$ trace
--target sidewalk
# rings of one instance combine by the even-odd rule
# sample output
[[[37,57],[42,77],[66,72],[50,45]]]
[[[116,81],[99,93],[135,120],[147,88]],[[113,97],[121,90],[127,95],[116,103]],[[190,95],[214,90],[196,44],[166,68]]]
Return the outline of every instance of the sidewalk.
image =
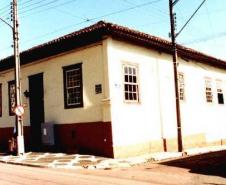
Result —
[[[18,156],[6,155],[7,156],[0,155],[0,162],[5,163],[23,165],[27,166],[40,167],[58,168],[77,169],[104,169],[123,168],[127,168],[132,166],[141,164],[149,162],[157,162],[165,160],[169,160],[182,157],[183,156],[181,152],[163,152],[150,154],[141,156],[122,159],[112,159],[101,157],[89,155],[83,155],[75,154],[71,155],[60,153],[41,153],[29,152],[22,156]],[[217,146],[200,148],[196,148],[185,150],[184,152],[187,156],[206,153],[211,152],[217,151],[226,150],[226,144],[221,146]]]

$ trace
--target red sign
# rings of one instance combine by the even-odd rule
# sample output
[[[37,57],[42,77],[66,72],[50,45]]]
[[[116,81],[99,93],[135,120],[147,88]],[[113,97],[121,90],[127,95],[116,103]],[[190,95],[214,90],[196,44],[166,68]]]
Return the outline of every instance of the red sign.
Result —
[[[24,113],[24,107],[20,105],[16,107],[14,111],[17,116],[22,116]]]

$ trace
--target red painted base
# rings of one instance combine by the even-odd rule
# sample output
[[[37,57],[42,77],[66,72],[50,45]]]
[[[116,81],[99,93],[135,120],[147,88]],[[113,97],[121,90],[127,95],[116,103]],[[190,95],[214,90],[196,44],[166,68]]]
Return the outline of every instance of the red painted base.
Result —
[[[112,131],[111,126],[111,122],[94,122],[90,123],[85,123],[65,124],[61,124],[55,125],[55,147],[42,146],[42,151],[74,153],[85,154],[90,154],[108,157],[113,157]],[[0,128],[0,151],[8,151],[8,141],[12,138],[13,134],[13,130],[12,126],[7,128]],[[31,142],[30,137],[30,127],[24,127],[25,150],[30,151]]]
[[[61,151],[63,151],[69,153],[79,153],[92,154],[109,157],[113,157],[112,131],[110,122],[96,122],[92,123],[62,124],[56,125],[55,132],[57,147]]]
[[[13,136],[13,129],[15,128],[11,127],[7,127],[5,128],[0,128],[0,151],[7,152],[8,152],[9,148],[9,141]],[[24,126],[24,138],[25,146],[28,146],[29,145],[30,135],[30,127],[28,126]]]

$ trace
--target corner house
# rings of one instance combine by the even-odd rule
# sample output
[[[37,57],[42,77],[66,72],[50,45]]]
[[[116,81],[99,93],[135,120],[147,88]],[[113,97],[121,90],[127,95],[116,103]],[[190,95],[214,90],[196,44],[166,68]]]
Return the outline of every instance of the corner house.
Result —
[[[25,146],[27,151],[47,150],[74,153],[85,153],[106,156],[114,158],[132,156],[159,151],[177,151],[177,131],[175,97],[171,43],[160,38],[156,37],[118,25],[101,21],[91,26],[69,34],[25,51],[21,53],[21,79],[23,102],[25,106],[24,123]],[[226,107],[225,103],[226,81],[226,62],[188,48],[178,45],[179,73],[178,77],[181,111],[183,148],[200,147],[210,145],[221,145],[226,143]],[[14,67],[13,56],[0,60],[0,150],[7,150],[8,141],[12,135],[15,122],[15,118],[12,108],[15,102]]]

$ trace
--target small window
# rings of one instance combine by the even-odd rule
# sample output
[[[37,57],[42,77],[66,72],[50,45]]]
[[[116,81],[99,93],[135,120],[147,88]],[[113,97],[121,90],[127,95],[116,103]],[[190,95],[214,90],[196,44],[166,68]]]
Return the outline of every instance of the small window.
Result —
[[[127,102],[139,102],[139,95],[138,78],[138,71],[137,66],[131,65],[126,65],[128,64],[124,65],[123,64],[124,80],[124,100]]]
[[[212,79],[207,77],[205,79],[205,88],[206,98],[206,102],[211,103],[213,102],[213,98],[212,87]]]
[[[0,118],[2,115],[2,84],[0,84]]]
[[[16,92],[15,81],[11,81],[9,82],[8,83],[8,88],[9,104],[9,115],[12,116],[14,115],[14,109],[16,105]]]
[[[65,108],[71,108],[82,107],[83,105],[83,94],[82,75],[82,65],[80,64],[76,64],[74,65],[63,67],[64,83],[64,100]]]
[[[102,85],[100,84],[96,84],[95,87],[95,93],[97,94],[101,94],[102,92]]]
[[[184,74],[179,72],[178,75],[178,79],[179,93],[179,99],[182,101],[186,100],[185,99],[185,94],[184,85],[185,87],[184,82]]]
[[[216,80],[217,95],[218,100],[218,104],[224,104],[224,96],[222,88],[222,81],[220,80]]]

